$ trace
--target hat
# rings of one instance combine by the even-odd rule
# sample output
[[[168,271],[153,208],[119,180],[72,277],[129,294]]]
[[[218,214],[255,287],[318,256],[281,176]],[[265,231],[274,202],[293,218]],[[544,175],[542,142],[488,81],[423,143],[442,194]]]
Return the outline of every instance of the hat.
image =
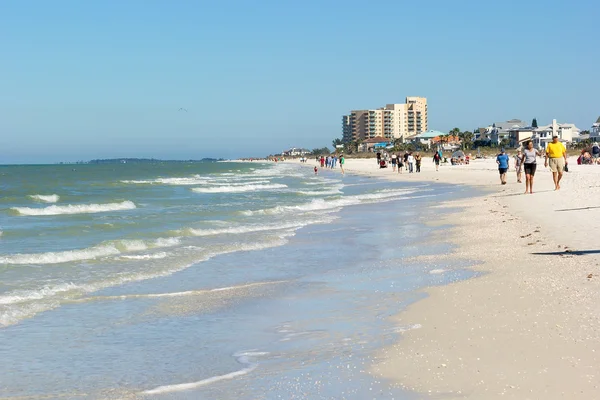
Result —
[[[553,139],[556,138],[558,138],[558,135],[553,135]]]
[[[501,152],[504,153],[505,151],[505,149],[503,148],[501,148]]]

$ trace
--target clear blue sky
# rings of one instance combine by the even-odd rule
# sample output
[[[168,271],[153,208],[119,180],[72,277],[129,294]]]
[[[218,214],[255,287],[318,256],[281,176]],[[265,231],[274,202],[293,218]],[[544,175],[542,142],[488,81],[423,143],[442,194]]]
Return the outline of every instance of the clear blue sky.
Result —
[[[232,157],[269,154],[291,146],[322,147],[341,135],[341,115],[352,109],[379,107],[387,103],[402,102],[407,95],[428,97],[430,128],[447,131],[455,126],[465,130],[512,118],[537,119],[543,125],[555,118],[587,130],[600,114],[599,2],[595,0],[559,1],[364,1],[156,1],[150,0],[56,1],[0,0],[0,163],[74,160],[107,157],[199,158],[206,156]],[[183,106],[188,112],[177,112]]]

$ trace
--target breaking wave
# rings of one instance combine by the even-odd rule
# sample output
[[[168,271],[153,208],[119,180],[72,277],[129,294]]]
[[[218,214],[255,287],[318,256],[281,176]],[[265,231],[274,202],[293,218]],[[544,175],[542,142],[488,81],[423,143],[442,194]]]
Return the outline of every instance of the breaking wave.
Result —
[[[49,195],[44,195],[36,194],[34,195],[29,195],[30,198],[34,200],[43,202],[48,203],[55,203],[59,201],[60,198],[61,197],[55,194]]]
[[[34,265],[57,264],[78,261],[92,260],[104,257],[118,255],[123,253],[141,251],[151,248],[160,248],[176,246],[180,244],[181,239],[177,237],[159,238],[155,240],[146,241],[142,240],[120,240],[108,242],[92,247],[83,249],[53,252],[22,254],[15,254],[0,256],[0,264],[19,265]]]
[[[277,230],[298,229],[308,225],[316,224],[329,223],[336,219],[336,217],[328,216],[324,216],[319,219],[291,222],[287,222],[268,224],[262,224],[239,226],[234,226],[225,228],[213,229],[200,229],[188,228],[182,231],[182,233],[192,236],[209,236],[225,234],[242,234],[246,233],[270,231]]]
[[[14,211],[23,216],[41,216],[64,215],[75,214],[98,213],[114,211],[119,211],[135,209],[136,205],[130,201],[124,201],[120,203],[94,204],[68,205],[62,206],[57,206],[55,205],[43,208],[17,207],[10,208]]]
[[[0,257],[0,264],[12,264],[17,265],[32,264],[36,265],[41,264],[55,264],[68,262],[89,260],[112,255],[119,254],[120,252],[114,245],[102,245],[100,246],[78,250],[72,250],[57,252],[53,252],[26,254],[17,254]]]
[[[199,193],[238,193],[245,192],[262,191],[266,191],[276,189],[288,188],[286,184],[246,184],[238,186],[223,186],[200,188],[193,188],[192,191]]]
[[[411,190],[386,190],[369,194],[357,195],[328,200],[324,199],[315,199],[310,202],[298,205],[290,206],[278,206],[270,209],[252,210],[241,211],[242,214],[247,216],[281,214],[299,212],[307,212],[329,210],[333,210],[341,207],[355,205],[365,203],[382,202],[400,199],[409,194],[414,192]]]

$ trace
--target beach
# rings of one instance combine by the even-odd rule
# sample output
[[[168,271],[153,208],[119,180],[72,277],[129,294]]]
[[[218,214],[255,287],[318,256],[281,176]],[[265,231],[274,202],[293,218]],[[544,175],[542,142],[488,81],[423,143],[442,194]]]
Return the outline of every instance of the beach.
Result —
[[[540,159],[534,183],[534,194],[523,195],[525,183],[517,184],[514,168],[508,172],[508,185],[501,186],[495,159],[473,160],[469,165],[441,166],[437,173],[430,157],[424,159],[421,174],[395,173],[390,168],[379,169],[374,159],[346,159],[345,173],[383,177],[393,181],[436,182],[475,186],[481,189],[483,194],[472,198],[439,203],[438,207],[456,209],[443,219],[431,223],[451,226],[440,240],[448,241],[458,246],[449,254],[419,258],[422,263],[434,263],[442,258],[471,260],[474,270],[482,273],[476,278],[427,289],[427,297],[392,318],[400,324],[421,327],[403,332],[401,340],[379,352],[371,371],[409,390],[444,399],[600,399],[600,378],[597,367],[600,360],[600,270],[597,259],[598,250],[594,220],[598,205],[594,200],[600,193],[598,166],[579,166],[572,157],[558,192],[554,190],[551,174]]]

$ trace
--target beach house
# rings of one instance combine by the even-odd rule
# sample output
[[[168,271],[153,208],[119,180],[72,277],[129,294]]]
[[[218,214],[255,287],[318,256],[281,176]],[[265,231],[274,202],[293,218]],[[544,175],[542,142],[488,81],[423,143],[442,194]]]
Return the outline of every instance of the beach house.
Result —
[[[513,119],[506,121],[496,122],[485,128],[480,128],[479,132],[475,132],[475,140],[489,141],[491,144],[500,145],[504,141],[510,143],[511,137],[511,130],[515,131],[516,130],[527,127],[527,125],[524,121],[517,119]]]
[[[574,124],[568,123],[557,123],[556,119],[553,119],[552,124],[541,126],[535,129],[531,138],[533,141],[535,147],[541,149],[545,149],[548,143],[552,141],[553,136],[558,136],[560,141],[567,145],[573,142],[573,139],[579,136],[580,130]]]
[[[282,153],[283,156],[292,156],[290,157],[303,156],[309,154],[310,152],[308,149],[298,148],[293,147],[283,152]]]
[[[590,140],[596,142],[600,141],[600,117],[598,117],[598,118],[594,124],[592,125],[590,133]]]
[[[362,152],[366,152],[373,151],[378,148],[385,148],[389,146],[393,146],[393,143],[388,138],[380,137],[376,137],[374,138],[370,138],[363,141],[358,147],[358,151]]]

